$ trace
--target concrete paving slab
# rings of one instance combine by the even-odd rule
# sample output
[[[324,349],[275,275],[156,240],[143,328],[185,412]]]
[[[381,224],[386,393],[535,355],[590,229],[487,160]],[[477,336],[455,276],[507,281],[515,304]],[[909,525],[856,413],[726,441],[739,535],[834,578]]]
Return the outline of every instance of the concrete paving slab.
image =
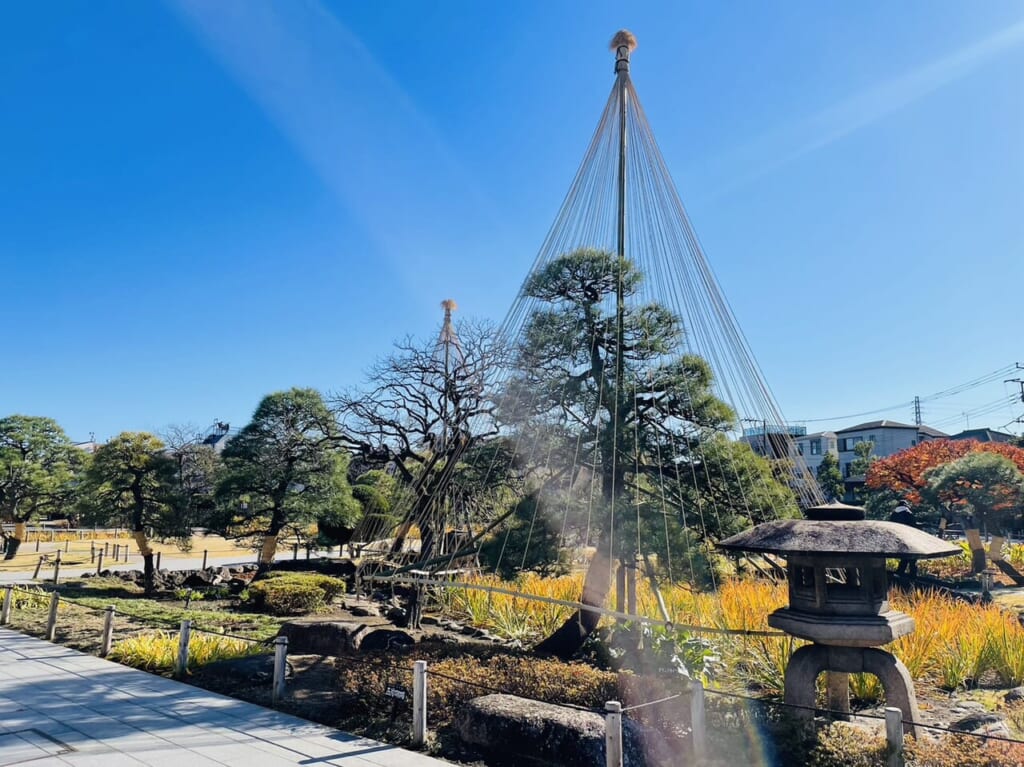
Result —
[[[441,767],[449,763],[372,740],[361,738],[258,706],[136,670],[6,629],[0,629],[0,767],[28,762],[33,767],[238,767],[285,767],[289,765],[340,765],[344,767]]]

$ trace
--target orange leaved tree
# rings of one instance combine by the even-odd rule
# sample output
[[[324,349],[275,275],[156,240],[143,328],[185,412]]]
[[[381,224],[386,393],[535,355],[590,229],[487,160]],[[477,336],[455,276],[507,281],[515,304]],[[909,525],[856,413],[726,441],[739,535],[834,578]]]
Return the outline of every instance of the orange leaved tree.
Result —
[[[871,463],[866,475],[865,484],[869,490],[881,492],[889,491],[899,495],[914,504],[944,503],[955,509],[965,510],[970,501],[947,491],[937,495],[929,490],[928,473],[975,453],[1000,455],[1015,465],[1019,471],[1024,472],[1024,449],[1005,443],[983,443],[972,440],[931,440]],[[974,553],[975,563],[984,566],[984,551],[978,527],[984,516],[976,513],[970,516],[965,527],[965,533]],[[1005,539],[1000,535],[995,535],[991,543],[989,556],[995,562],[1001,561],[1001,549]],[[1004,505],[1000,510],[1006,513],[1001,518],[1013,511]]]

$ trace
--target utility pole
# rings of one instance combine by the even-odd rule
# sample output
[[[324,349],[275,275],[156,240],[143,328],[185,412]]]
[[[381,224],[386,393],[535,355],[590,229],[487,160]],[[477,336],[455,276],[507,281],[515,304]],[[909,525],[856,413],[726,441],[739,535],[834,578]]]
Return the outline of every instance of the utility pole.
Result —
[[[920,397],[915,394],[914,401],[914,411],[915,425],[919,427],[922,426],[922,421],[921,406]]]
[[[761,437],[762,455],[767,458],[768,456],[767,420],[763,419],[749,418],[741,418],[742,422],[760,425],[762,429]]]
[[[1024,379],[1018,378],[1012,378],[1010,379],[1005,379],[1003,383],[1016,383],[1020,386],[1021,390],[1020,399],[1023,404],[1024,402]],[[1019,362],[1018,365],[1019,368]]]

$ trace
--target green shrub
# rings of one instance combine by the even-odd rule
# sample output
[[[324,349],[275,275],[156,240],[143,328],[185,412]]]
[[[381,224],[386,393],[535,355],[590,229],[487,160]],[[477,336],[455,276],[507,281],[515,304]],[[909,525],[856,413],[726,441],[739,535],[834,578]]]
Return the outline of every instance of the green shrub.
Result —
[[[284,572],[269,574],[264,578],[251,584],[248,590],[248,598],[255,607],[279,615],[294,615],[315,612],[322,609],[336,597],[345,592],[346,582],[336,578],[317,574]]]

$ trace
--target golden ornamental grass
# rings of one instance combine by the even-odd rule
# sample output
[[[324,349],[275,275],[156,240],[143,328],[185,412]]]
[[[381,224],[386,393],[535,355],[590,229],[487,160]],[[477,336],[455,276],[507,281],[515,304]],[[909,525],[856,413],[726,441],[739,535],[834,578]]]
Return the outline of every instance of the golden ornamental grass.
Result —
[[[177,633],[161,631],[141,633],[127,637],[114,645],[109,655],[110,659],[132,667],[150,671],[167,672],[173,670],[178,650],[179,637]],[[267,653],[268,649],[264,644],[213,634],[195,633],[190,636],[189,647],[189,666],[201,666],[215,661],[232,659]]]
[[[1024,684],[1024,629],[1012,614],[996,605],[973,604],[933,591],[907,594],[892,592],[892,606],[913,616],[917,630],[893,643],[889,648],[903,661],[914,678],[950,690],[990,681],[1009,686]],[[493,575],[471,578],[472,584],[514,590],[523,597],[456,587],[442,592],[441,598],[447,608],[461,618],[501,636],[527,641],[544,637],[573,612],[571,607],[530,600],[529,595],[576,601],[582,591],[582,573],[553,578],[525,574],[510,582]],[[747,630],[768,630],[767,615],[788,602],[787,585],[761,580],[735,579],[723,582],[715,592],[697,592],[684,585],[666,586],[661,590],[670,615],[676,624]],[[776,694],[781,691],[782,679],[789,656],[803,642],[782,637],[711,636],[726,666],[726,681]],[[638,611],[652,618],[661,618],[648,583],[638,582]],[[854,693],[870,700],[881,692],[877,684],[871,679],[856,679]]]

